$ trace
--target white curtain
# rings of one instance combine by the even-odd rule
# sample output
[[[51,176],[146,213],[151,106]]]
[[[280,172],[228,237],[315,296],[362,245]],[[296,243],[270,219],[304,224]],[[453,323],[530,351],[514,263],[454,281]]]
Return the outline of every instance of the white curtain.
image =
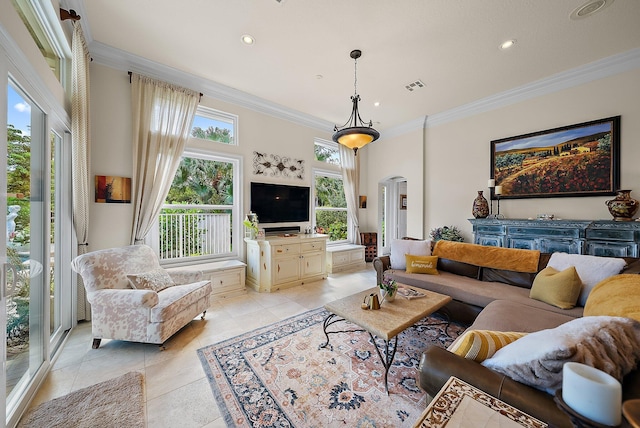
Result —
[[[73,217],[74,227],[78,243],[77,254],[81,255],[87,252],[89,227],[90,178],[89,174],[90,156],[90,121],[89,108],[90,104],[89,77],[89,70],[90,56],[80,23],[74,20],[73,24],[72,51],[72,76],[71,103],[72,111],[71,120],[72,142],[72,189]],[[78,274],[77,301],[77,320],[91,319],[91,311],[90,306],[86,299],[85,289],[81,278]]]
[[[170,188],[188,138],[199,100],[200,93],[133,73],[131,74],[133,118],[133,181],[132,179],[134,210],[131,243],[138,244],[142,243],[156,220]]]
[[[359,159],[355,154],[353,150],[343,145],[339,144],[339,150],[341,161],[342,172],[344,189],[347,206],[348,218],[348,238],[351,243],[360,244],[359,222],[358,217],[359,203]]]

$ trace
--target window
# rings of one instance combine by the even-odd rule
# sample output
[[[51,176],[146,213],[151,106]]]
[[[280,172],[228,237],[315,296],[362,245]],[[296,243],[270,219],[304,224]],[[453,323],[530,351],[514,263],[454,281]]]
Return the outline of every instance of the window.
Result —
[[[199,106],[196,113],[192,127],[191,136],[195,138],[214,141],[219,143],[231,145],[238,145],[237,128],[238,116],[205,107]]]
[[[240,159],[228,156],[222,156],[190,152],[185,152],[169,192],[158,219],[157,237],[152,237],[151,245],[157,248],[163,264],[180,263],[191,261],[239,257],[238,250],[241,244],[239,204],[241,200],[239,179],[240,169]]]
[[[69,44],[65,36],[61,26],[58,14],[51,2],[44,2],[32,0],[12,0],[13,5],[53,73],[60,82],[66,87],[66,78],[67,58],[71,58],[71,52]]]
[[[342,178],[340,174],[332,172],[318,170],[314,172],[314,223],[318,229],[319,233],[325,233],[329,235],[329,242],[341,242],[347,240],[347,208]]]
[[[323,162],[334,165],[340,165],[340,157],[338,148],[337,143],[319,139],[315,139],[314,143],[315,159],[318,161]]]

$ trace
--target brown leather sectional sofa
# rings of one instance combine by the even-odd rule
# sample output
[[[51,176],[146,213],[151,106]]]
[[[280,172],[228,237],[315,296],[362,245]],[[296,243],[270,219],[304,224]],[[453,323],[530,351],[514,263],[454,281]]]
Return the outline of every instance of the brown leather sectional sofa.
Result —
[[[439,275],[418,274],[390,269],[390,259],[387,255],[375,258],[373,264],[380,282],[383,275],[390,276],[399,282],[451,296],[454,300],[442,310],[450,319],[470,324],[470,329],[483,330],[532,332],[555,327],[583,315],[583,308],[561,309],[528,297],[536,273],[524,273],[479,267],[467,263],[439,258],[438,263]],[[430,346],[423,354],[419,370],[419,386],[431,396],[435,396],[450,377],[454,376],[483,390],[488,393],[553,426],[572,427],[569,417],[557,407],[552,396],[543,391],[522,384],[489,369],[474,361],[465,359],[437,346]],[[625,377],[623,384],[623,400],[640,397],[640,370],[636,369]],[[623,273],[640,273],[640,259],[627,258],[627,267]],[[541,254],[537,271],[546,267],[550,254]]]

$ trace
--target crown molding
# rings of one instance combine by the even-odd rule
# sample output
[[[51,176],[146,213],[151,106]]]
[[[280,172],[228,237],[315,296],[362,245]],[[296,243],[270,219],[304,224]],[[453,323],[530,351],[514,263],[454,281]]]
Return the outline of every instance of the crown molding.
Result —
[[[88,47],[95,63],[126,72],[131,71],[166,81],[196,90],[208,96],[265,114],[325,132],[331,132],[334,124],[307,114],[297,111],[232,88],[141,57],[93,40]]]
[[[608,77],[621,73],[640,68],[640,47],[626,52],[601,59],[591,63],[535,81],[519,87],[483,98],[479,100],[442,112],[431,115],[427,118],[426,127],[433,127],[521,102]],[[401,125],[388,129],[385,133],[385,138],[389,138],[424,128],[424,116]]]

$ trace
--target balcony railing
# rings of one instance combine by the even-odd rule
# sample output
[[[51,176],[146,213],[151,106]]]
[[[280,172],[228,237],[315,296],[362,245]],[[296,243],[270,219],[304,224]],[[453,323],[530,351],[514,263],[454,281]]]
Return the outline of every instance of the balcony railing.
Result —
[[[174,260],[187,257],[202,256],[219,256],[232,253],[232,246],[231,207],[225,206],[177,205],[165,205],[159,216],[159,248],[160,258],[164,260]]]

